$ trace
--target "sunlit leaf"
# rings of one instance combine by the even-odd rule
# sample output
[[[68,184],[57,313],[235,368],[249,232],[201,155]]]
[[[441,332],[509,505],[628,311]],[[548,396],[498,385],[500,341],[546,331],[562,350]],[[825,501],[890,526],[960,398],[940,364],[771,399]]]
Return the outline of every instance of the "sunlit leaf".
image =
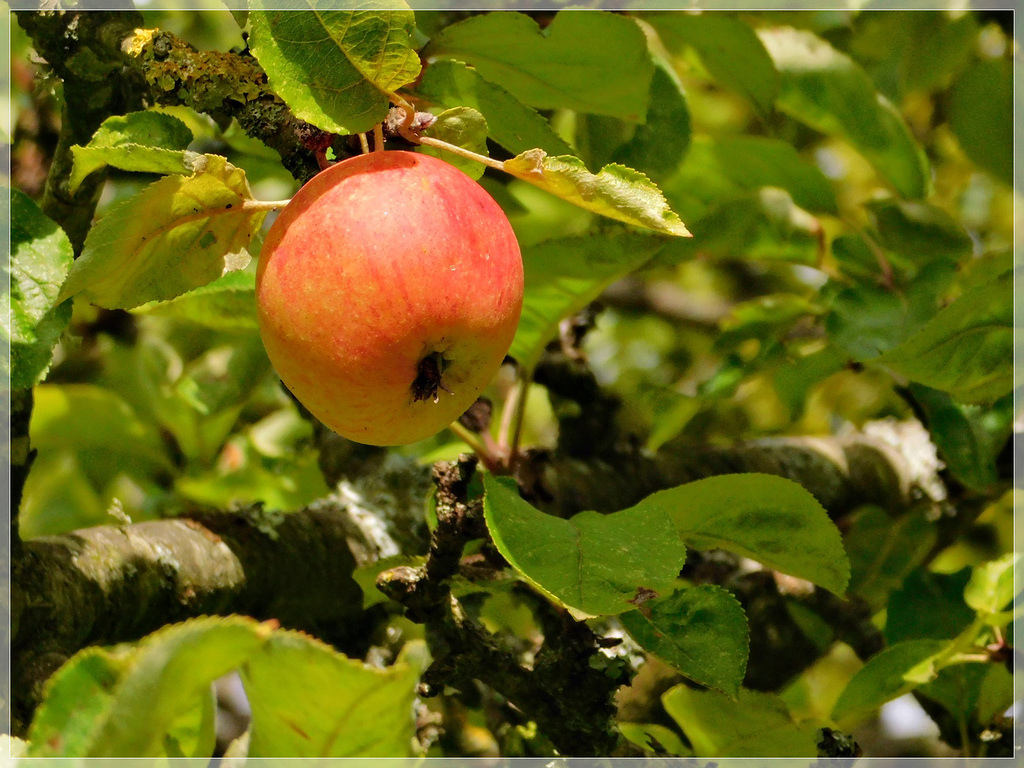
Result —
[[[113,116],[105,119],[87,145],[71,147],[74,163],[68,182],[69,190],[74,192],[88,174],[106,165],[129,171],[163,174],[186,174],[192,172],[194,160],[201,156],[186,150],[193,137],[192,133],[184,123],[173,116],[157,112],[141,111],[122,116]]]
[[[668,205],[658,187],[644,175],[627,167],[613,164],[606,165],[598,174],[592,174],[578,158],[569,156],[549,157],[541,150],[531,150],[505,161],[503,167],[509,173],[586,210],[633,225],[676,236],[690,236],[684,224]]]
[[[976,567],[964,591],[964,599],[969,606],[980,613],[994,614],[1006,607],[1015,597],[1014,570],[1022,557],[1016,553],[1008,553],[997,559]]]
[[[256,329],[258,325],[256,314],[255,287],[255,273],[243,270],[230,272],[208,284],[190,291],[172,300],[144,305],[135,312],[178,318],[210,328],[225,330],[232,329]]]
[[[61,304],[58,294],[73,260],[72,247],[64,231],[45,215],[28,196],[16,189],[10,189],[10,256],[9,269],[10,291],[4,291],[0,297],[0,322],[9,339],[10,349],[10,385],[14,390],[33,386],[44,376],[50,365],[53,348],[71,318],[71,306]]]
[[[349,659],[326,645],[302,633],[280,631],[273,634],[257,654],[250,656],[240,671],[252,714],[252,723],[248,755],[252,758],[404,757],[412,755],[415,730],[413,705],[418,679],[418,672],[407,664],[397,664],[385,669],[370,667],[357,660]]]
[[[698,690],[682,684],[671,689],[662,696],[663,707],[684,732],[698,757],[801,757],[812,758],[817,755],[815,729],[797,726],[783,700],[774,694],[740,688],[736,698],[714,690]]]
[[[500,12],[474,16],[446,27],[430,43],[426,50],[427,56],[452,58],[472,65],[484,78],[501,86],[526,104],[539,109],[563,108],[618,117],[642,123],[647,112],[648,87],[654,70],[644,36],[635,22],[623,16],[601,11],[580,12],[562,11],[543,31],[528,15],[512,12]]]
[[[652,494],[633,509],[660,510],[670,515],[684,541],[696,549],[725,549],[756,560],[770,567],[815,583],[839,595],[844,593],[849,580],[850,568],[838,529],[812,495],[795,482],[775,475],[748,473],[715,476]]]
[[[745,613],[736,598],[726,590],[714,585],[705,585],[677,591],[669,596],[644,603],[638,610],[620,615],[620,622],[641,647],[657,656],[690,679],[733,696],[737,695],[744,675],[748,652],[749,633]]]
[[[936,674],[932,660],[948,646],[948,641],[927,639],[905,641],[891,646],[871,657],[867,662],[851,679],[839,697],[830,716],[836,721],[858,718],[868,714],[887,702],[934,678]]]
[[[193,718],[209,697],[213,681],[237,667],[258,650],[269,630],[252,620],[239,617],[198,619],[166,627],[135,645],[121,645],[109,651],[88,649],[76,655],[52,678],[30,730],[31,756],[113,757],[153,757],[169,754],[165,737],[173,732],[182,735],[183,719]]]
[[[196,161],[194,176],[166,176],[110,210],[88,233],[81,257],[74,263],[61,290],[60,301],[78,294],[104,308],[132,308],[150,301],[170,299],[215,280],[227,272],[244,267],[250,259],[247,246],[258,231],[268,208],[246,205],[253,201],[244,172],[217,155],[206,155]]]
[[[156,425],[139,417],[131,407],[113,391],[90,384],[58,385],[44,384],[36,388],[30,431],[33,444],[42,450],[71,449],[85,463],[87,472],[100,488],[118,472],[145,476],[157,469],[170,466],[166,450]]]
[[[583,512],[567,520],[544,514],[521,499],[513,482],[489,476],[486,480],[485,518],[496,547],[507,560],[533,584],[579,614],[592,616],[623,613],[634,608],[633,600],[650,592],[667,594],[683,564],[686,553],[669,516],[660,510],[635,508],[605,515],[594,512]]]
[[[252,30],[250,42],[253,53],[267,73],[270,85],[284,100],[296,116],[328,131],[347,134],[367,131],[386,117],[389,106],[389,95],[415,79],[420,70],[419,56],[411,47],[410,37],[414,22],[413,13],[402,3],[368,0],[357,10],[331,10],[318,0],[305,0],[301,9],[293,6],[286,11],[264,0],[252,0],[249,17]]]
[[[619,722],[617,728],[622,735],[631,742],[642,749],[660,755],[667,753],[674,756],[692,756],[693,752],[684,743],[677,733],[666,726],[654,723]]]

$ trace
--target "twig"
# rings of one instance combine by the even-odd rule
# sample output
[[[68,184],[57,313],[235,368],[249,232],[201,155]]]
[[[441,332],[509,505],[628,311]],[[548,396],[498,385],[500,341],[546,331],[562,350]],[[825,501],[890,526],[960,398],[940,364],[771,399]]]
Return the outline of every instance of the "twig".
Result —
[[[418,136],[413,139],[418,143],[447,151],[460,156],[483,164],[494,169],[504,171],[504,165],[501,161],[495,160],[487,156],[476,153],[469,150],[432,137]]]

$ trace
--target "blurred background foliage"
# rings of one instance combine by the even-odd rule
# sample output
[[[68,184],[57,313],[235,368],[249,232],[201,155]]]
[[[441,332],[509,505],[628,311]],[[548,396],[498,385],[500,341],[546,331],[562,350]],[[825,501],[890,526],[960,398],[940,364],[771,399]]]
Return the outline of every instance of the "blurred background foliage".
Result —
[[[902,197],[843,130],[817,130],[792,115],[770,63],[733,58],[715,44],[732,32],[691,26],[696,16],[636,12],[659,60],[647,124],[557,109],[543,114],[593,171],[612,159],[639,168],[655,180],[695,237],[669,246],[639,272],[609,287],[583,349],[598,381],[623,401],[615,419],[644,446],[699,446],[774,435],[831,435],[881,419],[916,415],[888,376],[848,361],[890,349],[966,290],[1012,268],[1014,240],[1013,137],[1014,44],[1005,19],[961,10],[877,12],[868,9],[720,14],[715,21],[752,30],[783,26],[810,32],[831,44],[902,116],[929,169],[923,199]],[[179,299],[130,312],[101,310],[78,300],[45,382],[36,389],[30,436],[39,453],[26,486],[20,529],[26,539],[119,520],[121,512],[134,522],[172,516],[186,508],[262,502],[268,510],[294,510],[329,492],[317,465],[311,427],[281,387],[262,349],[252,304],[251,268]],[[26,35],[11,24],[12,184],[38,198],[59,128],[60,84],[36,65]],[[603,232],[608,223],[523,183],[488,171],[482,182],[507,211],[524,249],[546,240]],[[918,401],[969,431],[973,453],[943,457],[965,484],[983,487],[995,480],[995,463],[1013,419],[1011,395],[990,407],[961,405],[921,386]],[[221,154],[245,170],[256,199],[286,199],[298,188],[273,151],[229,125],[182,108],[169,110],[194,132],[193,150]],[[981,516],[974,530],[915,578],[965,580],[963,569],[1012,550],[1012,499],[1004,496]],[[237,14],[175,10],[169,2],[137,3],[149,26],[165,28],[201,49],[243,50]],[[825,720],[857,660],[841,643],[783,693],[794,714]],[[505,628],[525,645],[537,628],[515,594],[484,594],[465,601],[491,629]],[[523,444],[554,445],[557,409],[570,407],[534,385],[526,412]],[[482,710],[460,709],[462,744],[441,744],[447,754],[486,754],[494,740]],[[467,448],[448,432],[399,451],[426,463],[453,457]],[[142,189],[153,178],[114,170],[97,215]],[[424,41],[466,12],[417,12],[417,26]],[[504,733],[503,754],[543,752],[535,732]],[[487,392],[498,410],[514,381],[506,368]],[[415,636],[419,629],[396,618],[395,638]]]

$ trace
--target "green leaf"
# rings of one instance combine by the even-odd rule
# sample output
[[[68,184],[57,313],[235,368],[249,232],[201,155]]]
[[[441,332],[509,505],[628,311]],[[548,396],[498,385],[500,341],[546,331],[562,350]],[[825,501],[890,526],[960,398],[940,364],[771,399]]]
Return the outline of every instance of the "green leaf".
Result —
[[[652,494],[633,509],[663,510],[670,515],[684,541],[695,549],[725,549],[756,560],[771,568],[808,580],[839,595],[844,594],[850,575],[849,562],[838,530],[812,495],[793,481],[773,475],[750,473],[715,476]]]
[[[817,743],[815,731],[797,726],[782,699],[776,695],[740,688],[738,697],[730,697],[714,690],[698,690],[680,684],[666,692],[662,697],[664,708],[682,729],[698,757],[805,757],[812,758],[817,756]]]
[[[939,704],[954,716],[965,723],[970,722],[978,703],[980,693],[990,667],[995,665],[973,664],[958,664],[941,669],[934,680],[918,687],[915,692]]]
[[[523,250],[525,280],[523,306],[517,331],[509,352],[525,371],[532,371],[548,342],[556,336],[560,321],[595,300],[607,286],[640,267],[656,253],[663,243],[656,238],[632,233],[622,233],[609,236],[590,236],[549,240]]]
[[[253,0],[250,6],[251,49],[267,74],[271,88],[282,97],[296,116],[329,132],[347,134],[367,131],[385,118],[389,107],[389,95],[415,80],[420,70],[419,56],[410,46],[415,17],[404,3],[368,0],[357,11],[325,10],[319,0],[305,0],[310,11],[278,10],[272,2]]]
[[[168,176],[145,188],[142,192],[112,208],[88,233],[82,254],[73,265],[59,297],[61,301],[80,293],[93,303],[106,308],[132,308],[150,301],[170,299],[217,279],[229,271],[243,268],[251,258],[246,248],[259,230],[268,208],[246,206],[252,199],[244,172],[217,155],[204,155],[196,163],[196,173],[189,177]]]
[[[806,407],[811,389],[835,373],[844,369],[848,358],[832,344],[825,348],[800,357],[777,368],[774,374],[775,389],[780,399],[788,408],[793,419],[798,418]]]
[[[1016,553],[1008,553],[997,559],[976,567],[964,591],[964,601],[976,611],[983,614],[994,614],[1004,609],[1015,597],[1014,578],[1014,568],[1022,557]]]
[[[553,155],[573,155],[574,151],[551,127],[547,121],[533,109],[525,105],[503,88],[486,80],[475,70],[460,62],[443,60],[431,63],[424,72],[423,77],[416,90],[424,99],[440,107],[451,108],[465,106],[479,111],[485,117],[489,137],[514,155],[537,147]]]
[[[881,354],[897,345],[905,336],[904,321],[907,307],[898,295],[881,287],[865,284],[841,289],[836,292],[832,300],[831,313],[825,318],[825,327],[832,341],[855,359],[862,361],[877,359]]]
[[[205,416],[221,413],[230,408],[240,408],[246,401],[253,388],[258,385],[272,368],[259,335],[253,331],[226,344],[212,346],[189,364],[175,385],[175,389],[196,411]]]
[[[437,115],[436,122],[423,132],[424,136],[435,138],[485,156],[488,154],[486,142],[488,131],[486,121],[480,112],[467,107],[456,107],[444,111]],[[478,179],[483,175],[485,168],[480,162],[428,146],[419,146],[416,151],[441,158],[458,168],[474,179]]]
[[[734,17],[720,12],[709,12],[697,14],[676,12],[645,15],[644,20],[651,24],[668,47],[677,51],[681,44],[689,45],[696,51],[708,72],[722,85],[748,99],[762,115],[770,112],[780,87],[780,77],[771,58],[755,32],[746,24]]]
[[[888,644],[892,645],[906,640],[919,639],[952,639],[961,633],[973,621],[974,613],[963,600],[964,589],[970,577],[970,571],[967,567],[954,574],[936,573],[920,567],[909,574],[900,588],[891,595],[887,604],[885,635]]]
[[[1013,65],[1008,58],[979,60],[960,76],[953,85],[949,109],[949,125],[968,157],[979,166],[1007,184],[1013,184],[1013,125],[1014,103]]]
[[[765,187],[776,187],[786,190],[798,206],[810,211],[834,214],[838,211],[831,183],[817,167],[803,158],[789,143],[767,137],[739,135],[735,136],[694,136],[682,167],[661,185],[670,202],[682,210],[702,213],[704,207],[720,200]]]
[[[299,758],[360,757],[400,757],[412,755],[415,730],[413,706],[418,678],[416,670],[406,664],[397,664],[386,669],[373,668],[346,657],[303,633],[279,631],[272,635],[257,654],[251,656],[241,669],[241,677],[253,713],[248,756],[252,758],[277,757]]]
[[[831,720],[840,721],[860,718],[872,712],[885,703],[900,696],[933,679],[937,673],[931,661],[949,645],[948,641],[927,639],[905,641],[891,646],[870,658],[867,662],[850,680],[836,702],[831,715]]]
[[[611,158],[613,162],[632,168],[658,181],[669,175],[678,167],[686,152],[690,142],[690,115],[682,84],[670,64],[657,58],[651,84],[650,103],[646,123],[637,126],[630,140],[616,149]]]
[[[923,561],[933,546],[937,536],[934,523],[929,521],[922,510],[910,511],[894,517],[878,506],[867,506],[858,511],[845,538],[845,546],[851,562],[851,578],[849,591],[865,600],[875,612],[886,606],[891,593],[900,588],[909,574]]]
[[[184,713],[173,721],[164,737],[164,750],[170,758],[208,758],[216,750],[216,728],[217,698],[212,685],[200,697],[199,705]]]
[[[129,171],[163,174],[186,174],[192,172],[194,160],[200,156],[186,150],[193,138],[191,130],[179,119],[159,112],[141,111],[122,116],[113,116],[105,119],[86,146],[72,146],[74,165],[68,181],[69,190],[74,193],[87,175],[106,165]]]
[[[818,315],[818,308],[803,295],[786,293],[775,293],[735,304],[730,311],[719,323],[721,331],[714,342],[715,351],[733,351],[750,339],[783,338],[798,321]]]
[[[723,201],[690,225],[694,233],[693,239],[679,240],[668,247],[679,260],[694,258],[698,255],[721,259],[778,260],[812,265],[819,261],[822,242],[821,225],[815,217],[795,205],[786,190],[771,187],[764,187],[756,191]]]
[[[42,450],[70,450],[74,452],[98,487],[102,487],[121,471],[136,475],[169,468],[170,462],[156,425],[139,417],[123,399],[110,390],[88,384],[54,385],[44,384],[36,388],[30,431],[34,446]]]
[[[942,209],[927,203],[915,201],[903,201],[892,198],[884,198],[866,202],[865,207],[873,218],[882,243],[888,251],[894,253],[913,264],[920,264],[939,259],[959,260],[971,254],[972,242],[966,230]]]
[[[112,651],[100,648],[87,648],[65,663],[47,682],[41,703],[35,714],[29,730],[28,756],[43,757],[67,755],[81,757],[90,754],[94,747],[94,732],[112,705],[116,694],[116,685],[131,663],[131,652],[124,648]]]
[[[110,650],[88,649],[75,655],[48,682],[46,693],[30,729],[31,756],[116,757],[176,756],[173,749],[187,743],[185,724],[203,720],[202,708],[209,705],[210,686],[218,678],[240,665],[259,648],[269,630],[243,617],[206,617],[163,628],[135,645],[123,645]],[[203,742],[201,724],[193,733],[192,750]]]
[[[880,89],[898,101],[911,91],[939,89],[948,82],[950,76],[967,64],[977,43],[978,23],[974,14],[965,14],[955,17],[947,11],[914,9],[881,13],[859,14],[847,47],[851,55],[861,61]]]
[[[12,389],[23,389],[33,386],[43,378],[50,366],[53,348],[70,320],[72,307],[57,301],[60,288],[73,261],[73,249],[64,231],[43,213],[28,196],[16,189],[10,189],[10,293],[4,292],[0,304],[0,320],[10,342],[10,385]]]
[[[979,491],[989,488],[998,481],[996,459],[1010,435],[1013,417],[1011,395],[1004,396],[990,409],[958,403],[947,393],[917,384],[911,384],[909,388],[914,400],[923,411],[931,438],[938,450],[940,457],[955,477],[969,488]]]
[[[234,454],[239,457],[240,466],[229,471],[216,466],[204,473],[177,477],[174,486],[175,492],[186,498],[208,506],[225,507],[238,503],[247,504],[262,503],[267,510],[291,510],[301,508],[330,493],[317,464],[315,452],[301,451],[285,464],[266,462],[243,437],[235,437],[231,442]],[[224,419],[228,425],[216,435],[221,440],[237,419],[241,409],[240,405],[222,411],[214,420]]]
[[[634,607],[633,600],[647,591],[664,594],[671,588],[685,560],[685,550],[668,515],[660,510],[637,507],[606,515],[586,511],[566,520],[542,513],[520,498],[515,484],[509,480],[487,476],[485,480],[485,519],[497,549],[528,581],[578,614],[593,616],[624,613]]]
[[[704,585],[678,591],[667,597],[644,603],[638,610],[622,614],[619,618],[625,629],[641,647],[662,659],[691,680],[736,697],[744,676],[749,648],[749,631],[744,611],[734,596],[723,588],[713,585]]]
[[[976,715],[980,723],[990,723],[996,717],[1001,715],[1012,706],[1015,699],[1014,676],[1004,665],[994,664],[987,666],[987,673],[984,678],[977,702]],[[972,667],[975,665],[963,665]]]
[[[635,22],[623,16],[601,11],[578,12],[562,10],[543,31],[532,18],[521,13],[505,12],[477,15],[444,28],[430,43],[425,52],[427,56],[453,58],[471,65],[486,79],[500,85],[526,104],[539,109],[563,108],[643,122],[648,106],[647,100],[653,67],[644,35]]]
[[[671,729],[663,725],[652,723],[618,722],[617,727],[622,736],[645,751],[660,755],[667,754],[675,756],[692,756],[694,752],[685,746],[677,733]]]
[[[208,284],[187,292],[172,300],[147,304],[137,308],[134,312],[170,317],[191,322],[209,328],[221,330],[257,329],[258,325],[255,296],[255,273],[246,269],[228,273]]]
[[[872,362],[909,379],[946,392],[966,403],[989,403],[1010,391],[1013,386],[1013,344],[1014,326],[1013,303],[1013,273],[1006,273],[987,285],[968,292],[937,314],[913,335]]]
[[[939,11],[928,13],[913,10],[908,14],[920,19],[912,43],[913,47],[902,60],[904,81],[907,89],[932,89],[939,86],[969,61],[977,40],[978,22],[975,14],[964,14],[958,17]]]
[[[926,159],[896,109],[876,91],[868,75],[851,59],[808,31],[785,28],[760,29],[759,35],[781,75],[781,88],[776,104],[782,110],[823,133],[844,138],[873,165],[878,172],[904,197],[921,198],[927,195],[929,188],[929,173]]]
[[[550,157],[541,149],[527,151],[503,163],[505,171],[581,208],[629,224],[650,229],[661,233],[685,237],[691,235],[676,213],[671,210],[657,186],[641,173],[623,166],[612,164],[607,165],[596,175],[589,172],[581,160],[571,156]]]

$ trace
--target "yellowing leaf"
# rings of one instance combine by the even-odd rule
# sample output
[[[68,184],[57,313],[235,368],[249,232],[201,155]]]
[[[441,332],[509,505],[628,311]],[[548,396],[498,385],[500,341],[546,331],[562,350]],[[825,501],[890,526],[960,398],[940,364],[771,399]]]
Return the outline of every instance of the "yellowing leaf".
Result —
[[[133,308],[150,301],[171,299],[214,280],[233,270],[243,268],[251,258],[246,248],[261,226],[268,207],[247,205],[252,199],[244,172],[228,163],[222,156],[206,155],[197,158],[193,176],[169,176],[151,185],[137,195],[111,209],[88,233],[81,257],[73,265],[58,297],[58,303],[79,293],[93,303],[106,308]]]
[[[672,211],[658,187],[643,174],[627,167],[615,164],[606,165],[598,174],[592,174],[578,158],[570,156],[548,156],[543,150],[533,149],[505,161],[503,167],[505,171],[583,209],[620,221],[667,234],[686,237],[691,235],[676,213]]]

